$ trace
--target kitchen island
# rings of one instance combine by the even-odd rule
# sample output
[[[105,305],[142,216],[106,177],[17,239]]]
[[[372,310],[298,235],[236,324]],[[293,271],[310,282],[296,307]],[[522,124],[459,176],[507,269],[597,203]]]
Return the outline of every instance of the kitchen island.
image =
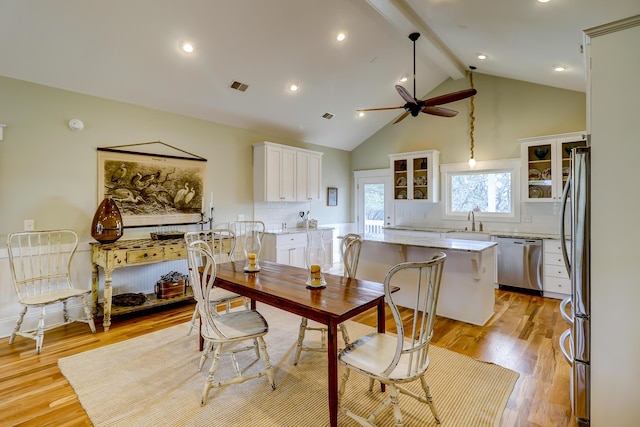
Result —
[[[377,235],[365,234],[360,256],[357,277],[361,279],[382,282],[390,268],[401,262],[426,260],[431,258],[434,253],[441,251],[447,255],[443,273],[437,311],[437,315],[477,325],[484,325],[493,314],[495,299],[495,242],[478,241],[457,239],[445,239],[419,236],[391,235],[387,234]],[[402,276],[392,284],[401,288],[393,297],[399,306],[412,307],[416,292],[412,282],[402,283]]]

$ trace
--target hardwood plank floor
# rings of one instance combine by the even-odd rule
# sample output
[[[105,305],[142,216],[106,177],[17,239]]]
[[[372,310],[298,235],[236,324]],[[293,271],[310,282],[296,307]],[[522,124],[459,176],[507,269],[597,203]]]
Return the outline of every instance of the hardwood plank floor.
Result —
[[[482,360],[513,369],[521,374],[503,415],[501,426],[556,426],[577,427],[571,413],[569,399],[569,380],[570,368],[559,351],[558,338],[567,326],[558,313],[559,301],[505,291],[496,290],[495,314],[485,326],[481,327],[438,317],[435,327],[433,344]],[[0,426],[90,426],[91,422],[80,405],[72,388],[58,369],[57,362],[59,358],[128,339],[161,329],[189,321],[194,310],[191,302],[135,314],[117,317],[108,333],[102,332],[101,324],[96,334],[90,334],[87,324],[75,323],[46,332],[42,354],[36,355],[34,341],[18,337],[12,346],[8,344],[8,337],[0,340]],[[376,325],[375,310],[361,315],[356,320],[372,326]],[[395,332],[393,319],[388,311],[387,316],[387,331]],[[432,391],[437,403],[437,389]]]

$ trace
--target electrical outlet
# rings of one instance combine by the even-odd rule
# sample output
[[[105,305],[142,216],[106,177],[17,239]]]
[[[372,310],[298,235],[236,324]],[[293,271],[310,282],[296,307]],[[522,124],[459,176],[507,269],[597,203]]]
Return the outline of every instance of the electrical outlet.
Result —
[[[32,219],[26,219],[28,220],[24,220],[24,231],[34,231],[35,229],[35,221]]]
[[[240,221],[244,221],[244,214],[238,214],[237,216],[237,220]]]
[[[531,223],[532,221],[532,216],[530,215],[524,215],[523,218],[523,222],[526,223]]]

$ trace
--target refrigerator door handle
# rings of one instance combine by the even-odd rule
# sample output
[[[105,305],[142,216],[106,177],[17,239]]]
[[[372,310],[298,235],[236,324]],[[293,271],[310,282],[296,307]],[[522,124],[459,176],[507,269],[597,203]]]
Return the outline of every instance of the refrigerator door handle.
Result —
[[[570,351],[571,355],[567,352],[566,347],[566,343],[571,335],[571,329],[567,329],[560,335],[559,341],[560,349],[563,355],[569,364],[573,365],[574,360],[572,355],[573,353],[573,347],[572,342],[573,341],[569,340],[570,347]]]
[[[563,319],[572,325],[573,323],[573,319],[574,315],[573,310],[573,306],[571,306],[570,316],[567,312],[567,305],[571,304],[572,300],[572,296],[569,296],[562,300],[560,304],[559,309],[561,315]]]
[[[561,201],[560,218],[560,232],[561,248],[563,256],[564,262],[568,272],[571,272],[571,267],[568,252],[566,246],[567,245],[565,231],[565,219],[568,200],[569,193],[571,185],[571,177],[569,176],[565,185],[563,192]]]

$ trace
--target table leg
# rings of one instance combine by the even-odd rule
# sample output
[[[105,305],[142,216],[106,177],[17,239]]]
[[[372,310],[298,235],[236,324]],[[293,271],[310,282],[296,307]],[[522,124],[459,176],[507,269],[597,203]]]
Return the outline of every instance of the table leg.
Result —
[[[337,338],[337,323],[331,321],[327,327],[328,331],[327,343],[328,343],[328,395],[329,406],[330,424],[331,427],[338,427],[338,362],[337,355],[338,351]]]
[[[98,313],[98,302],[99,280],[99,268],[97,264],[93,263],[92,268],[92,312],[94,316]]]
[[[112,271],[108,269],[105,269],[104,294],[104,303],[103,301],[104,308],[104,312],[103,327],[105,332],[108,332],[111,322],[111,317],[112,295]]]

